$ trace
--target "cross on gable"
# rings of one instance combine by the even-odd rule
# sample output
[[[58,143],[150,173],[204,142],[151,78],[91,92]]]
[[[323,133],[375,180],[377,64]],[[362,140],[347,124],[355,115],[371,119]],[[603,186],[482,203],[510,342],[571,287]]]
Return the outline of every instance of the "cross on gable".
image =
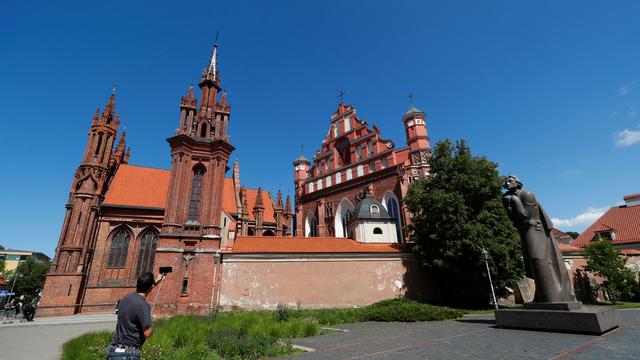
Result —
[[[343,98],[346,93],[342,90],[341,89],[338,95],[339,99],[340,97],[340,102],[341,104],[344,103],[344,99]]]

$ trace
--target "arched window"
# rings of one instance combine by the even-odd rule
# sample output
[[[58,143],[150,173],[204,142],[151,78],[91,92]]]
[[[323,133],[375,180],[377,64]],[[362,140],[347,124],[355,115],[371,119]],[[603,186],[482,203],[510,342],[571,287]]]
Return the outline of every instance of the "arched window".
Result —
[[[262,236],[275,236],[274,232],[272,230],[268,229],[269,230],[265,230],[262,234]]]
[[[375,150],[373,141],[369,141],[367,144],[367,156],[369,157],[373,155]]]
[[[206,123],[203,123],[201,127],[201,130],[200,137],[206,137],[207,131],[208,126],[207,125]]]
[[[400,214],[399,211],[399,207],[398,202],[395,197],[389,194],[385,194],[386,201],[385,202],[387,210],[389,214],[394,221],[396,225],[397,238],[400,243],[401,237],[402,233],[401,231],[402,227]]]
[[[379,235],[383,234],[383,232],[381,228],[377,227],[376,226],[373,230],[373,234],[381,234]]]
[[[314,215],[310,213],[307,217],[305,225],[305,236],[308,237],[318,237],[317,221]]]
[[[194,169],[193,176],[192,192],[191,197],[189,208],[188,219],[190,221],[198,221],[199,215],[199,211],[201,200],[202,184],[204,173],[204,167],[199,166]]]
[[[378,206],[374,204],[370,206],[370,211],[372,215],[378,215],[380,214],[380,210]]]
[[[334,221],[335,237],[348,237],[348,225],[351,219],[354,208],[353,204],[349,200],[344,197],[336,209],[334,217]]]
[[[140,238],[137,260],[136,269],[136,278],[140,276],[143,273],[152,271],[154,262],[155,255],[157,244],[157,234],[154,230],[149,230],[144,232]]]
[[[109,253],[107,264],[107,268],[123,268],[125,267],[130,239],[130,233],[124,229],[119,229],[113,234],[111,242],[111,247]]]

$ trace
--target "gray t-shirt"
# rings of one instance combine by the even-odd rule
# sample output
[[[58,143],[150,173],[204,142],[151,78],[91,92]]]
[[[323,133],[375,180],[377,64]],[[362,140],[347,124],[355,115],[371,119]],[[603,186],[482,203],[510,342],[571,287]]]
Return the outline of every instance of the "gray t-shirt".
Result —
[[[112,345],[121,344],[140,348],[145,341],[144,328],[151,326],[150,306],[146,301],[144,297],[135,292],[131,292],[123,297],[118,304],[118,320],[116,328],[116,332],[112,340]]]

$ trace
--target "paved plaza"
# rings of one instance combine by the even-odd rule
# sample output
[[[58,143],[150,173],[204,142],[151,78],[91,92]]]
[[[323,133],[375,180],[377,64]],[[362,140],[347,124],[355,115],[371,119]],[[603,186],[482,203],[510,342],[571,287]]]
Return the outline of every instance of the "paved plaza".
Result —
[[[339,326],[350,331],[297,340],[293,343],[316,350],[297,356],[286,357],[289,359],[443,359],[448,360],[461,359],[640,359],[640,310],[621,310],[620,314],[623,320],[623,326],[602,336],[584,335],[501,329],[496,329],[493,315],[469,316],[457,321],[411,323],[362,323]]]
[[[314,351],[286,358],[303,360],[311,359],[492,359],[640,359],[640,309],[620,310],[623,326],[602,336],[553,333],[516,330],[497,329],[492,315],[467,316],[462,320],[439,322],[405,323],[366,323],[342,325],[340,329],[348,330],[315,337],[295,340],[294,344],[314,349]],[[32,323],[0,324],[0,359],[59,359],[61,345],[69,339],[90,331],[114,330],[115,316],[110,314],[51,318],[38,318]]]

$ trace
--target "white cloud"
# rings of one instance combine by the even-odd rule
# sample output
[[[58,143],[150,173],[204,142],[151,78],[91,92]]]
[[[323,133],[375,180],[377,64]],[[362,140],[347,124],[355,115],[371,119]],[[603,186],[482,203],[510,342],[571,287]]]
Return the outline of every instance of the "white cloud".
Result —
[[[624,130],[617,132],[615,136],[615,143],[617,147],[624,147],[633,145],[636,143],[640,142],[640,130],[634,130],[624,129]]]
[[[628,95],[638,82],[638,80],[632,80],[629,82],[630,83],[619,87],[619,93],[621,96],[625,96]]]
[[[579,214],[572,218],[564,219],[552,218],[553,225],[557,228],[568,228],[585,227],[590,225],[607,211],[609,207],[593,208],[591,207],[586,209],[583,213]]]
[[[619,88],[619,94],[622,96],[628,95],[630,92],[631,91],[630,86],[624,85]]]
[[[630,117],[634,117],[638,115],[638,111],[633,107],[630,107],[630,110],[628,114]]]

